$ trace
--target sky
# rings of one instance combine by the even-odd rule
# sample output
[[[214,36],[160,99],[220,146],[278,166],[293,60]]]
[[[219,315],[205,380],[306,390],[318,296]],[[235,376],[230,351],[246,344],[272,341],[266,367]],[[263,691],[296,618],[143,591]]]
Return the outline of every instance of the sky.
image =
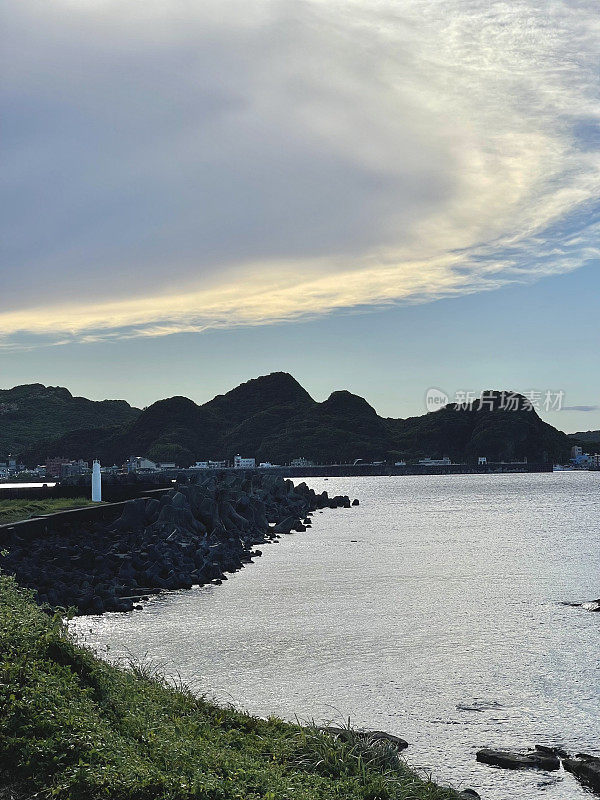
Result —
[[[140,406],[177,393],[202,402],[240,382],[277,369],[292,372],[317,400],[342,387],[363,395],[384,416],[423,414],[428,387],[449,393],[495,389],[561,394],[560,409],[540,406],[541,416],[565,431],[600,429],[598,298],[600,294],[600,178],[599,17],[595,0],[510,0],[252,0],[3,0],[0,4],[2,133],[0,305],[0,387],[30,382],[62,385],[91,398],[120,397]]]

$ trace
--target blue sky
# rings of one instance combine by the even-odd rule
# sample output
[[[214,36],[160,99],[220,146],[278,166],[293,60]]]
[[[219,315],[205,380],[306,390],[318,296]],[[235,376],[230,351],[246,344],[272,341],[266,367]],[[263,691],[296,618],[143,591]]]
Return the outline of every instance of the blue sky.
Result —
[[[366,397],[384,415],[420,414],[428,386],[454,391],[493,388],[565,392],[565,405],[592,407],[544,415],[563,430],[600,428],[597,314],[599,248],[600,118],[598,44],[600,20],[593,0],[490,2],[486,0],[279,0],[204,0],[53,0],[6,0],[0,13],[5,42],[1,57],[4,163],[1,181],[0,385],[37,381],[64,385],[88,397],[123,397],[139,405],[178,392],[202,401],[251,377],[276,369],[290,371],[320,400],[336,388],[348,388]]]

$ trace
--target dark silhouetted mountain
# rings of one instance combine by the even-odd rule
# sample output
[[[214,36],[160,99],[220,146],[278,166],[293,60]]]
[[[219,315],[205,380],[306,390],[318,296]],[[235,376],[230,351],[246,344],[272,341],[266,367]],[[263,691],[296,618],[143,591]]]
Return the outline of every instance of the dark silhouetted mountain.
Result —
[[[255,415],[260,414],[267,410],[280,409],[294,409],[311,406],[315,402],[304,388],[290,374],[282,372],[277,372],[245,382],[224,395],[219,395],[207,403],[203,407],[222,420],[229,429],[244,422]]]
[[[0,455],[19,454],[31,447],[35,443],[56,438],[68,432],[84,428],[92,429],[113,426],[120,426],[137,417],[140,412],[122,400],[92,401],[82,397],[75,397],[64,387],[48,387],[41,384],[28,384],[0,391]]]
[[[392,438],[387,424],[364,399],[345,391],[334,392],[323,404],[314,402],[294,416],[289,417],[281,428],[272,428],[257,451],[259,459],[281,463],[300,456],[320,462],[347,462],[357,458],[384,459],[392,446]]]
[[[185,397],[174,397],[155,403],[118,427],[72,431],[51,443],[32,449],[28,455],[30,461],[52,454],[86,458],[99,457],[103,462],[122,463],[129,455],[144,455],[157,461],[173,461],[184,466],[196,460],[230,459],[237,453],[273,463],[284,463],[300,456],[319,462],[350,462],[358,458],[369,460],[391,460],[449,456],[456,461],[476,461],[479,456],[486,456],[488,461],[511,460],[547,461],[567,459],[572,442],[568,436],[542,421],[524,397],[518,396],[515,410],[503,410],[501,401],[505,393],[486,393],[487,402],[460,406],[451,404],[438,411],[407,419],[384,419],[365,400],[347,391],[336,391],[324,402],[316,402],[290,374],[278,372],[249,381],[203,405],[198,405]]]
[[[580,444],[587,447],[591,445],[595,445],[597,449],[600,447],[600,430],[590,430],[583,432],[577,432],[567,435],[574,440],[572,444]]]
[[[567,456],[571,445],[566,434],[545,423],[522,395],[514,395],[517,400],[515,410],[502,410],[502,392],[484,392],[490,403],[482,403],[478,400],[466,405],[450,404],[436,412],[404,420],[390,420],[398,441],[400,453],[418,457],[447,455],[457,461],[475,462],[479,456],[485,456],[490,461],[506,461],[519,460],[526,457],[530,461],[564,460]]]

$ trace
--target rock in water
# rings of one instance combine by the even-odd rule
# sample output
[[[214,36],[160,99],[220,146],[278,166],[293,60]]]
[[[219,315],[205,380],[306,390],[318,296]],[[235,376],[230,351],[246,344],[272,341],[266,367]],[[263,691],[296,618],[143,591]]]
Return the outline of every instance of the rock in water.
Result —
[[[560,760],[555,754],[543,752],[539,750],[531,751],[524,753],[520,753],[512,751],[504,751],[485,748],[478,751],[475,758],[478,762],[509,769],[528,769],[558,770],[560,767]]]
[[[581,783],[594,790],[595,792],[600,793],[600,758],[586,754],[578,754],[573,758],[563,758],[563,765],[565,770],[573,774]]]
[[[535,750],[541,753],[553,755],[558,757],[561,759],[570,757],[569,753],[563,749],[559,747],[554,746],[550,746],[535,744]]]
[[[296,530],[296,525],[301,524],[296,517],[291,516],[287,517],[272,528],[272,533],[277,533],[288,534],[292,532],[292,530]]]

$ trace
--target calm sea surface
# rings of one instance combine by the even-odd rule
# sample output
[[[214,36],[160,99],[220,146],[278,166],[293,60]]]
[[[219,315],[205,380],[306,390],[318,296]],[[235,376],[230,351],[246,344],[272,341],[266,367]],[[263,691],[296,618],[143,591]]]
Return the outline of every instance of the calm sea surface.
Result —
[[[356,725],[387,730],[408,739],[407,761],[443,782],[474,787],[486,800],[572,800],[591,797],[566,773],[510,772],[476,764],[475,751],[482,746],[523,747],[543,742],[600,755],[600,616],[561,603],[600,598],[600,472],[540,474],[307,479],[314,489],[360,497],[361,505],[350,510],[327,510],[314,516],[313,528],[262,548],[265,555],[220,586],[166,594],[147,603],[143,612],[77,619],[73,628],[110,658],[146,655],[188,681],[196,690],[261,715],[275,714],[288,719],[342,720],[350,716]]]

